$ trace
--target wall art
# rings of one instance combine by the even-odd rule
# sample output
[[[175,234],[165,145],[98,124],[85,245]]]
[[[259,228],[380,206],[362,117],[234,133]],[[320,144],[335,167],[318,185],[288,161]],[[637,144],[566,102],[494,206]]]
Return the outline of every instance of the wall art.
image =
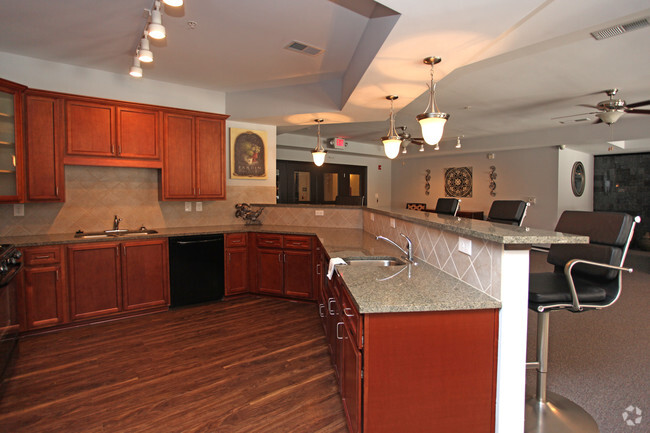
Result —
[[[267,142],[267,136],[265,131],[258,131],[236,128],[230,128],[230,173],[232,179],[267,179],[266,166]]]
[[[431,170],[430,169],[426,169],[425,182],[425,195],[429,195],[430,193],[430,181],[431,177],[430,174]]]
[[[490,179],[489,186],[490,192],[490,196],[494,197],[496,194],[495,190],[496,188],[496,184],[495,179],[497,178],[496,167],[494,166],[490,166],[489,179]]]
[[[473,185],[473,180],[472,167],[458,167],[454,168],[444,168],[444,174],[445,196],[450,197],[472,197]]]

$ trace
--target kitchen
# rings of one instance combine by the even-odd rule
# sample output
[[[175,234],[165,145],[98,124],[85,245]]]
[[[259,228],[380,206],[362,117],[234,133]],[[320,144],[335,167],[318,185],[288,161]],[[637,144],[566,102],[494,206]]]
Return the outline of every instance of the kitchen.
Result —
[[[2,205],[3,236],[30,235],[40,233],[73,233],[78,230],[93,231],[109,228],[115,214],[123,218],[122,226],[136,229],[142,225],[153,228],[210,226],[216,224],[241,224],[234,216],[234,203],[271,203],[275,202],[275,183],[271,176],[262,180],[226,179],[226,201],[202,201],[202,211],[197,212],[196,201],[190,200],[191,212],[185,211],[185,201],[167,202],[158,200],[158,174],[156,169],[140,168],[75,166],[69,165],[65,167],[65,203],[25,203],[25,217],[14,217],[14,205]],[[2,54],[2,77],[40,89],[126,101],[132,101],[137,94],[136,102],[232,115],[226,122],[226,128],[243,128],[266,131],[268,139],[268,173],[275,172],[275,159],[288,159],[287,154],[301,152],[301,158],[308,160],[315,141],[315,132],[309,137],[291,134],[277,134],[278,128],[259,121],[230,120],[262,118],[262,114],[254,111],[260,109],[271,112],[271,106],[255,106],[247,116],[235,116],[239,106],[236,98],[231,100],[225,93],[165,82],[144,79],[137,83],[129,77],[107,72],[6,52]],[[402,178],[391,180],[397,165],[416,163],[410,158],[389,163],[379,146],[375,146],[375,154],[363,157],[329,151],[328,162],[362,159],[369,168],[368,197],[378,197],[380,205],[391,205],[401,208],[404,193],[392,191],[414,185],[408,193],[422,195],[424,181],[413,179],[403,183]],[[529,212],[531,226],[552,229],[559,212],[554,205],[541,204],[559,202],[559,181],[550,176],[548,184],[526,181],[526,171],[534,168],[554,174],[558,171],[558,158],[564,158],[563,153],[556,152],[545,166],[520,167],[522,173],[509,182],[498,180],[500,194],[514,196],[537,196],[540,204]],[[492,199],[478,190],[474,198],[462,200],[465,209],[482,208]],[[519,159],[516,150],[497,152],[496,164],[505,164],[501,158]],[[519,182],[526,182],[536,188],[548,188],[542,191],[507,190]],[[413,81],[419,82],[426,78],[426,69],[415,65]],[[342,216],[351,227],[360,228],[362,224],[360,215],[349,218]],[[448,156],[454,165],[461,165],[466,157]],[[382,120],[387,118],[387,106],[377,106]],[[638,123],[637,119],[625,118],[620,123],[627,121],[633,130]],[[432,197],[441,197],[442,191],[435,182]],[[381,127],[384,135],[388,122],[381,120]],[[469,137],[463,143],[469,149],[473,142]],[[156,49],[156,55],[164,55],[165,48]],[[341,220],[332,217],[331,224],[339,225]],[[295,150],[295,140],[305,150]],[[510,174],[503,165],[502,178]],[[156,64],[155,73],[163,69],[162,64]],[[591,132],[595,135],[598,127],[607,128],[597,124]],[[305,124],[312,122],[310,118],[300,121]],[[42,69],[50,71],[47,75],[41,74]],[[334,213],[347,211],[333,208]],[[174,22],[165,16],[166,24]],[[476,182],[477,189],[485,187]],[[377,100],[382,100],[384,95],[378,95]],[[444,56],[446,63],[451,56]],[[444,89],[444,80],[439,90]]]

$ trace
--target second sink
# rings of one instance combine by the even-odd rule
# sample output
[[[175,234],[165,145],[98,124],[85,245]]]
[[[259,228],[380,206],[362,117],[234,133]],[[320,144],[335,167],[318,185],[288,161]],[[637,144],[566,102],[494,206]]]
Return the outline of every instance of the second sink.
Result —
[[[397,266],[407,264],[402,260],[396,257],[378,256],[366,256],[362,257],[346,257],[342,259],[349,265],[353,265],[354,266],[358,265],[377,266]]]

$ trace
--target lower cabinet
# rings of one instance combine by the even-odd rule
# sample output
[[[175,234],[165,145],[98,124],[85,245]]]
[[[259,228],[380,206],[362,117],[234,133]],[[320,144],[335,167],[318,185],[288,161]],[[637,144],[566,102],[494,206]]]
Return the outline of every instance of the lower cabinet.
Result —
[[[494,431],[494,415],[496,396],[496,379],[498,310],[481,310],[359,314],[351,300],[344,282],[336,275],[330,284],[319,299],[319,309],[339,382],[341,396],[350,432],[384,433],[393,432],[459,432],[489,433]]]
[[[153,240],[118,242],[103,242],[69,245],[66,249],[67,254],[70,319],[74,321],[113,315],[125,312],[169,306],[168,255],[167,240]]]
[[[249,290],[249,272],[248,259],[249,251],[247,246],[248,242],[248,233],[232,233],[225,236],[225,254],[224,258],[225,262],[225,296],[247,293]]]

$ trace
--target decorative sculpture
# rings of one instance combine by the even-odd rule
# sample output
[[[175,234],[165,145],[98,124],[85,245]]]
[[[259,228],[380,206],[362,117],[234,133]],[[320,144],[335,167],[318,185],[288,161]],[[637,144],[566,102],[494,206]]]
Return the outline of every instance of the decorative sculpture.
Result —
[[[496,188],[496,184],[495,180],[497,177],[496,169],[495,166],[490,166],[490,170],[489,175],[490,180],[489,187],[490,191],[490,195],[494,197],[496,194],[495,190]]]
[[[256,210],[252,209],[249,204],[245,203],[239,203],[234,205],[236,209],[235,216],[244,220],[246,225],[251,225],[260,224],[262,223],[258,219],[262,212],[264,208],[263,207]]]
[[[428,195],[430,194],[430,181],[431,177],[430,174],[431,170],[430,169],[426,169],[425,181],[425,194]]]

